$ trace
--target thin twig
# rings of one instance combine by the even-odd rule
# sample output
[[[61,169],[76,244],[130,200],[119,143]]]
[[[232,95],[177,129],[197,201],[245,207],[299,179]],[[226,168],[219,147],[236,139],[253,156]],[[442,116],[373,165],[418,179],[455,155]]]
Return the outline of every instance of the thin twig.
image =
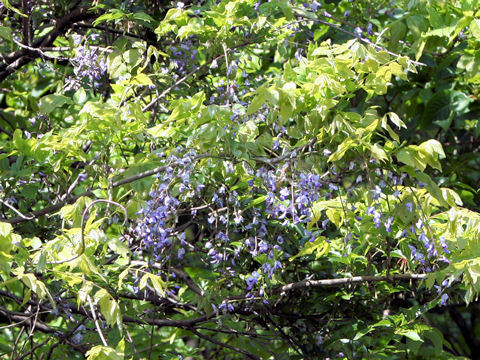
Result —
[[[14,43],[18,45],[20,47],[29,51],[39,53],[42,58],[55,61],[66,61],[70,59],[62,56],[61,58],[48,55],[43,52],[40,48],[36,48],[29,46],[25,45],[14,39],[12,39]]]
[[[0,127],[0,132],[7,134],[11,139],[13,136],[13,134],[9,131],[5,129],[2,127]]]
[[[193,75],[208,64],[209,62],[206,63],[200,66],[195,67],[195,69],[178,80],[173,84],[162,92],[161,94],[156,97],[148,104],[142,108],[142,112],[145,112],[149,110],[155,103],[161,99],[166,95],[173,89]]]
[[[61,201],[64,201],[73,191],[77,185],[81,180],[83,176],[86,176],[86,172],[84,171],[80,173],[72,184],[68,187],[67,192],[60,197]],[[95,156],[92,160],[87,163],[87,166],[91,166],[93,164],[98,160],[100,156]]]
[[[108,348],[108,344],[104,336],[97,318],[94,306],[90,295],[88,295],[87,298],[91,311],[92,316],[98,333],[104,346],[107,346]]]
[[[1,199],[0,200],[1,203],[9,208],[19,215],[22,219],[27,220],[31,220],[35,218],[32,216],[30,217],[23,214],[18,210],[14,207]]]
[[[38,320],[38,316],[40,312],[40,305],[37,305],[37,311],[35,313],[33,323],[32,323],[29,335],[29,338],[32,338],[35,329],[35,325]]]
[[[51,338],[47,338],[47,339],[42,342],[43,343],[38,344],[33,347],[26,353],[21,356],[15,358],[15,360],[22,360],[31,355],[39,348],[43,346],[51,340]]]
[[[159,95],[156,97],[148,104],[144,107],[142,109],[143,112],[147,111],[157,102],[164,97],[173,89],[193,75],[200,70],[225,56],[225,54],[221,54],[207,61],[203,64],[197,67],[183,77],[178,80],[172,85],[166,89]],[[233,50],[249,45],[256,43],[252,41],[248,41],[232,47],[227,50]]]
[[[0,316],[7,317],[10,321],[25,322],[29,325],[34,325],[36,329],[42,332],[47,333],[53,333],[56,331],[47,325],[44,323],[40,321],[38,321],[33,324],[32,321],[32,315],[27,315],[23,313],[19,312],[11,311],[3,307],[0,307]]]
[[[199,323],[203,323],[209,320],[214,317],[213,313],[211,316],[201,316],[197,318],[191,319],[182,320],[162,319],[149,319],[151,318],[139,319],[133,318],[129,316],[123,316],[123,323],[147,324],[152,325],[159,327],[176,327],[186,329],[188,329],[195,325]]]

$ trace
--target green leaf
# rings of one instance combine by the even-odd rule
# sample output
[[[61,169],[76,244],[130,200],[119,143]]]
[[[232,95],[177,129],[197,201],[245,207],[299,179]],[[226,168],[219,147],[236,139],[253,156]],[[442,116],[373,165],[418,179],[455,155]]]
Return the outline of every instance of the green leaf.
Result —
[[[92,290],[93,290],[94,285],[95,284],[90,281],[83,281],[83,282],[82,286],[78,292],[77,301],[77,306],[80,307],[80,306],[88,301],[88,296],[90,296]]]
[[[149,275],[148,274],[144,274],[141,278],[138,284],[138,288],[141,290],[142,290],[146,287],[148,279],[149,279]]]
[[[417,169],[424,171],[428,163],[426,155],[420,150],[418,146],[412,145],[403,148],[398,151],[396,155],[398,161]]]
[[[111,52],[113,53],[108,54],[107,61],[108,69],[109,73],[112,78],[116,78],[125,74],[128,70],[123,60],[122,54],[115,52]]]
[[[101,23],[103,22],[107,22],[123,18],[126,14],[122,11],[117,9],[113,9],[108,13],[101,15],[93,21],[93,25],[96,26]]]
[[[13,228],[11,224],[4,222],[0,222],[0,236],[2,240],[1,242],[0,240],[0,251],[8,252],[11,248],[11,236]]]
[[[418,333],[412,330],[409,330],[405,332],[402,332],[402,336],[403,335],[410,339],[414,341],[418,341],[421,342],[423,341],[421,337],[420,337]]]
[[[9,27],[1,26],[0,27],[0,38],[1,38],[9,42],[12,42],[13,40],[12,32],[10,28]]]
[[[403,128],[407,128],[407,127],[403,121],[401,120],[397,114],[393,112],[390,112],[386,114],[389,118],[399,129],[403,127]]]
[[[480,19],[473,19],[470,24],[469,28],[473,35],[477,40],[480,40]]]
[[[98,345],[91,348],[86,354],[88,360],[124,360],[124,352],[120,348],[114,349],[106,346]]]
[[[166,295],[165,294],[166,284],[159,275],[149,274],[149,278],[155,290],[162,296]]]
[[[9,0],[2,0],[2,2],[5,7],[6,8],[13,11],[14,12],[23,17],[26,18],[29,16],[25,14],[24,14],[18,9],[15,7],[11,5]]]
[[[145,74],[143,73],[139,73],[141,74],[137,74],[134,78],[130,80],[130,84],[135,85],[141,85],[145,86],[149,85],[153,85],[153,83],[149,77]]]
[[[255,141],[255,140],[259,134],[258,126],[254,120],[250,120],[246,122],[239,128],[238,133],[238,135],[241,140],[245,142],[251,142]]]
[[[406,20],[408,30],[412,33],[414,39],[418,39],[424,33],[428,30],[429,25],[427,20],[424,16],[417,14],[411,14],[413,15],[407,17]]]
[[[72,101],[68,98],[62,95],[51,94],[45,96],[40,99],[39,106],[39,110],[41,113],[48,114],[52,112],[55,109],[62,106],[68,103],[69,105]]]
[[[109,239],[108,243],[108,247],[117,254],[118,254],[123,257],[128,258],[131,253],[131,251],[127,245],[122,241],[118,238],[112,238],[114,239]]]
[[[142,20],[147,23],[152,23],[156,21],[149,15],[144,12],[140,11],[142,12],[135,12],[132,17],[137,20]]]
[[[277,89],[279,93],[280,97],[279,98],[280,112],[283,119],[286,120],[291,117],[296,107],[296,84],[293,82],[288,82],[281,87]]]
[[[445,156],[442,146],[437,140],[431,139],[419,145],[418,149],[423,153],[424,157],[429,165],[441,171],[441,165],[438,159],[440,158],[444,158]]]
[[[95,298],[99,305],[101,314],[103,315],[109,326],[113,326],[116,322],[120,326],[122,321],[121,318],[121,314],[119,305],[111,295],[106,291],[106,290],[102,289],[95,293]]]
[[[348,138],[342,142],[337,148],[337,149],[334,153],[329,156],[328,161],[329,162],[333,162],[342,159],[346,152],[357,145],[357,141],[351,138]]]
[[[449,206],[444,197],[442,192],[436,183],[427,175],[427,174],[418,172],[414,174],[415,178],[424,183],[425,187],[432,196],[438,201],[441,206]]]
[[[405,25],[402,20],[400,20],[393,22],[389,27],[390,32],[389,49],[393,52],[397,52],[400,44],[400,39],[401,41],[404,37],[407,29]]]
[[[263,86],[256,91],[256,95],[250,104],[247,111],[247,115],[250,115],[258,111],[261,106],[266,102],[268,93],[267,89]]]
[[[441,332],[437,329],[435,328],[431,328],[427,330],[422,332],[422,334],[425,340],[428,340],[433,344],[435,353],[439,353],[442,349],[443,345],[443,336]]]
[[[330,243],[322,236],[318,236],[314,242],[308,242],[304,245],[303,249],[299,251],[296,255],[289,258],[289,261],[292,261],[297,258],[303,256],[309,255],[315,253],[317,259],[329,253],[330,247]]]
[[[343,223],[343,214],[344,216],[343,210],[330,208],[326,210],[326,214],[329,220],[339,228],[340,228]]]
[[[388,160],[388,157],[386,153],[378,144],[374,144],[371,148],[372,155],[377,159],[377,160],[382,161]]]
[[[339,199],[334,199],[332,200],[324,200],[315,202],[311,207],[312,216],[312,220],[310,224],[309,223],[309,228],[310,228],[316,224],[320,219],[322,215],[322,210],[333,208],[333,209],[342,210],[342,206]]]
[[[422,127],[426,128],[434,124],[441,127],[445,132],[450,127],[454,117],[457,117],[467,112],[469,104],[472,100],[462,92],[444,90],[433,95],[427,102],[421,121]]]

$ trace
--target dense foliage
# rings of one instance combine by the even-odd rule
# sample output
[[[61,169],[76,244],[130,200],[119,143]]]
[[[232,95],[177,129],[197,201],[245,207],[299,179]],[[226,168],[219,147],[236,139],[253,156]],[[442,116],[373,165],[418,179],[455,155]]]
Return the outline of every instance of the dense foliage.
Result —
[[[294,0],[239,0],[168,2],[156,0],[123,1],[3,0],[0,9],[0,353],[11,358],[166,359],[364,359],[443,359],[480,358],[477,296],[480,289],[480,215],[476,195],[480,178],[479,157],[480,11],[475,0],[332,0],[305,2]]]

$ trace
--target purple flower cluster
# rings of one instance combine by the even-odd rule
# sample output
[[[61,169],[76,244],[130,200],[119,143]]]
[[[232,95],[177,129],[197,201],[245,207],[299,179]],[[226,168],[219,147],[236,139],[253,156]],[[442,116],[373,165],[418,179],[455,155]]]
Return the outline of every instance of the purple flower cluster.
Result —
[[[101,77],[105,75],[107,71],[107,64],[103,56],[99,56],[97,48],[86,46],[80,46],[82,39],[81,35],[74,35],[74,44],[79,46],[76,49],[76,56],[71,61],[74,66],[74,71],[75,77],[70,77],[66,79],[65,90],[79,89],[80,85],[80,81],[78,79],[88,78],[89,83],[93,86],[95,82],[101,79]],[[89,38],[94,41],[98,36],[98,34],[92,34]]]
[[[195,171],[195,153],[191,152],[184,155],[172,155],[165,159],[165,171],[158,176],[161,181],[156,190],[152,191],[145,207],[139,211],[140,218],[134,231],[141,240],[142,250],[151,255],[156,262],[180,260],[190,251],[195,250],[197,256],[205,256],[204,260],[215,266],[218,272],[226,277],[237,278],[237,259],[246,257],[262,258],[260,267],[245,278],[247,290],[252,290],[263,277],[271,278],[276,270],[283,268],[279,257],[283,240],[281,236],[271,236],[276,230],[265,216],[264,209],[256,207],[245,207],[250,198],[243,199],[236,190],[230,190],[225,184],[216,189],[210,185],[199,182]],[[195,222],[203,224],[208,237],[197,242],[195,248],[186,243],[185,235],[181,230],[176,228],[176,218],[185,212],[189,212]],[[321,186],[318,177],[312,174],[302,174],[297,181],[301,191],[294,206],[300,214],[306,212],[306,205],[319,197],[314,195],[311,191]],[[224,161],[225,171],[227,175],[235,172],[235,167],[228,161]],[[194,206],[195,202],[205,203],[206,198],[210,200],[207,206]],[[232,233],[236,239],[232,242]],[[204,251],[197,251],[203,246]],[[178,153],[183,151],[179,148]],[[230,308],[227,303],[226,308]]]
[[[282,221],[284,226],[292,220],[294,224],[299,223],[307,223],[311,221],[310,217],[311,215],[310,208],[313,203],[319,199],[322,194],[324,197],[329,190],[334,191],[338,190],[338,186],[334,184],[328,184],[328,189],[324,189],[326,183],[320,179],[320,176],[313,173],[300,173],[291,179],[287,179],[284,175],[288,165],[276,171],[271,170],[267,170],[263,167],[258,170],[256,175],[265,186],[266,197],[266,212],[274,218]]]
[[[440,300],[440,305],[445,306],[449,298],[449,295],[446,293],[441,294],[444,290],[444,289],[448,288],[450,284],[448,279],[446,279],[442,281],[441,285],[434,285],[434,289],[435,288],[438,295],[440,295],[441,293]]]
[[[308,3],[304,3],[302,4],[305,8],[309,9],[314,12],[316,12],[322,5],[315,0],[313,1]]]
[[[164,250],[168,249],[172,244],[172,234],[171,215],[175,214],[180,203],[178,199],[168,194],[168,189],[165,183],[162,183],[158,190],[150,193],[152,199],[147,202],[147,207],[140,210],[138,213],[143,216],[142,220],[135,229],[136,233],[140,238],[145,249],[152,249],[154,257],[156,261],[169,259],[169,255],[163,257]]]
[[[150,192],[150,200],[148,200],[145,207],[141,209],[138,213],[142,217],[135,228],[136,235],[141,239],[143,250],[150,250],[155,260],[162,262],[170,259],[171,248],[177,238],[180,247],[177,250],[177,256],[180,260],[186,254],[185,245],[185,233],[175,231],[175,218],[178,212],[181,200],[185,200],[185,196],[181,197],[188,190],[192,190],[191,175],[193,168],[193,162],[196,154],[193,150],[180,158],[172,154],[165,162],[166,166],[165,172],[156,177],[163,179],[155,191]],[[175,191],[179,194],[176,196],[172,195]],[[172,186],[178,181],[177,187]]]
[[[192,62],[196,61],[196,57],[198,52],[192,40],[193,36],[191,36],[182,42],[177,46],[173,46],[170,48],[172,57],[171,58],[171,66],[175,73],[172,77],[176,80],[179,76],[183,76],[189,71],[189,67],[192,63]]]
[[[410,244],[408,245],[411,251],[411,256],[414,261],[420,263],[424,271],[429,272],[433,271],[438,264],[431,265],[427,264],[426,259],[427,258],[432,261],[436,260],[440,262],[449,263],[449,261],[445,255],[446,254],[450,253],[450,252],[443,236],[441,236],[439,240],[443,253],[441,256],[439,253],[435,241],[430,239],[423,230],[417,238],[422,242],[426,256],[419,250],[415,246]]]

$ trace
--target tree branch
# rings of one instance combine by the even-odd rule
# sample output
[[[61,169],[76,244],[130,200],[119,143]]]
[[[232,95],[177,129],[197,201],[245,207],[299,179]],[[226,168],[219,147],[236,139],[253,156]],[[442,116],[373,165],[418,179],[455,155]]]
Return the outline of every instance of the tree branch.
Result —
[[[12,321],[17,322],[23,322],[28,325],[33,327],[35,329],[45,333],[55,333],[55,330],[51,328],[43,322],[39,321],[32,321],[33,315],[27,315],[23,313],[18,312],[10,311],[3,307],[0,307],[0,322],[2,317],[8,319],[11,323]]]
[[[41,38],[36,40],[31,47],[24,46],[21,50],[0,57],[5,63],[0,65],[0,82],[6,79],[9,75],[13,73],[36,58],[42,56],[42,53],[29,48],[34,48],[47,47],[52,45],[56,38],[75,23],[93,17],[93,13],[88,13],[88,8],[80,7],[61,18],[57,20],[55,28],[47,34]]]
[[[314,287],[319,287],[338,286],[356,283],[365,282],[393,281],[398,280],[402,281],[411,280],[423,280],[427,278],[428,274],[394,274],[396,275],[384,276],[356,276],[349,278],[328,279],[316,280],[305,280],[298,282],[288,284],[274,289],[273,292],[276,293],[280,293],[289,291],[299,289]]]
[[[47,338],[47,339],[42,342],[43,343],[38,344],[33,347],[26,353],[21,356],[17,357],[16,360],[22,360],[26,358],[32,354],[38,349],[48,343],[51,339],[52,338]]]

